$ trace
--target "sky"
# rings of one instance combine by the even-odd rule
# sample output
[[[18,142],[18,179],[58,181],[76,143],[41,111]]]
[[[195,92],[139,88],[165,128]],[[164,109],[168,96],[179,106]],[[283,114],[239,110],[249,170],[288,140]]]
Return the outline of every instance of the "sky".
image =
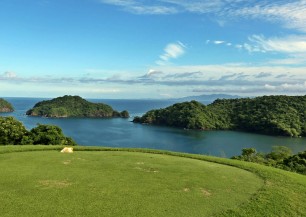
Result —
[[[116,99],[143,98],[176,98],[188,96],[208,94],[230,94],[244,96],[279,95],[306,95],[306,0],[185,0],[12,0],[0,0],[0,97],[55,97],[65,95],[77,95],[87,98],[112,98]]]

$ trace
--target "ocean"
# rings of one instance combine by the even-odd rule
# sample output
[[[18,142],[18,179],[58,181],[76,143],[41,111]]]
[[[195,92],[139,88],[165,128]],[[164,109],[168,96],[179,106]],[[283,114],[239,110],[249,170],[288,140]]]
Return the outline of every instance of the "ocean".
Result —
[[[36,98],[4,98],[14,105],[15,110],[13,113],[1,114],[3,116],[13,116],[22,122],[28,130],[34,127],[38,124],[51,124],[61,127],[65,135],[73,138],[79,145],[90,146],[121,147],[144,148],[165,150],[198,154],[202,154],[223,157],[229,157],[241,154],[241,149],[245,148],[252,147],[261,152],[270,152],[272,147],[276,145],[288,146],[295,153],[306,150],[306,138],[294,138],[270,136],[242,132],[226,131],[209,131],[187,130],[175,128],[136,124],[131,122],[134,116],[139,116],[152,109],[164,108],[179,101],[176,100],[152,100],[148,99],[144,100],[94,99],[87,99],[93,102],[102,102],[110,105],[117,111],[128,110],[132,118],[127,119],[115,118],[110,119],[76,118],[58,119],[54,118],[34,117],[25,116],[26,111],[34,106],[38,102],[46,99]],[[207,104],[211,102],[207,101],[202,103]]]

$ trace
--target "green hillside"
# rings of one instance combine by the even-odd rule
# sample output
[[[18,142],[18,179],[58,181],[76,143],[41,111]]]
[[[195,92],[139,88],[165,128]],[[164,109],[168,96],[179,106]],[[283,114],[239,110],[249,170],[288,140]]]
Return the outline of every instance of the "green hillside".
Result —
[[[14,110],[13,106],[7,101],[1,98],[0,99],[0,113],[7,112],[13,112]]]
[[[300,136],[306,136],[306,95],[304,96],[267,96],[252,98],[226,99],[216,99],[213,103],[206,106],[196,101],[178,103],[163,109],[153,110],[149,111],[141,117],[136,117],[133,122],[179,127],[189,129],[214,130],[238,130],[272,135],[291,136],[297,137]]]
[[[0,164],[1,168],[0,186],[0,208],[1,216],[97,216],[173,216],[177,217],[184,216],[250,216],[254,217],[271,216],[306,216],[306,176],[247,162],[197,155],[150,150],[136,149],[123,149],[91,147],[75,147],[73,154],[63,154],[59,152],[62,147],[56,146],[5,146],[0,148]]]
[[[73,117],[80,117],[101,118],[119,117],[128,118],[130,114],[126,111],[119,112],[114,110],[111,106],[101,103],[93,103],[86,100],[78,96],[70,96],[64,95],[66,96],[56,98],[51,100],[46,100],[38,103],[31,109],[26,112],[27,115],[34,116],[54,117],[58,118]]]

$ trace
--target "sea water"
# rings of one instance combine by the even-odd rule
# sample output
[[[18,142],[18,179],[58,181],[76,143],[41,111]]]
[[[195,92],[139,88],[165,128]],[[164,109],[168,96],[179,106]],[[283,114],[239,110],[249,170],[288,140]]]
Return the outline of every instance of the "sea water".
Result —
[[[4,98],[14,105],[15,111],[7,114],[0,114],[3,116],[13,116],[24,123],[27,129],[35,127],[38,123],[43,124],[51,124],[61,127],[65,135],[72,137],[78,144],[86,146],[128,147],[156,149],[190,153],[211,155],[225,157],[229,157],[240,154],[242,148],[254,147],[258,152],[270,152],[273,145],[280,145],[289,147],[295,153],[306,150],[306,138],[294,138],[270,136],[242,132],[226,131],[209,131],[187,130],[175,128],[137,124],[131,122],[134,116],[139,116],[152,109],[164,108],[178,101],[172,100],[127,100],[109,99],[105,100],[99,99],[89,99],[89,101],[96,102],[102,102],[110,105],[117,111],[128,110],[131,116],[129,119],[115,118],[106,119],[84,118],[53,118],[35,117],[25,116],[26,111],[34,106],[38,102],[46,99],[32,98]],[[206,104],[211,102],[202,102]]]

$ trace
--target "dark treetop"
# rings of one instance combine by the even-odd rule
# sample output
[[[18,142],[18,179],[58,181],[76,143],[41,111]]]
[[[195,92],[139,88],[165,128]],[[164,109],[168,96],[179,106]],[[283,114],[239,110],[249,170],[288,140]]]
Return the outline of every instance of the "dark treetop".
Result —
[[[116,111],[110,106],[106,104],[100,103],[93,103],[86,100],[78,96],[70,96],[64,95],[66,96],[56,98],[51,100],[42,101],[38,103],[31,109],[26,112],[27,115],[34,116],[39,116],[60,118],[67,117],[80,117],[101,118],[119,117],[128,118],[130,114],[126,111],[120,112]]]
[[[196,101],[178,103],[163,109],[153,110],[149,111],[141,117],[135,117],[133,121],[137,123],[143,123],[179,127],[189,129],[214,130],[238,130],[272,135],[291,136],[297,137],[300,136],[306,136],[306,95],[304,96],[267,96],[252,98],[228,99],[216,99],[213,103],[206,106]]]
[[[14,110],[13,106],[11,104],[5,100],[1,98],[0,99],[0,110],[1,114],[3,112],[13,112]]]

